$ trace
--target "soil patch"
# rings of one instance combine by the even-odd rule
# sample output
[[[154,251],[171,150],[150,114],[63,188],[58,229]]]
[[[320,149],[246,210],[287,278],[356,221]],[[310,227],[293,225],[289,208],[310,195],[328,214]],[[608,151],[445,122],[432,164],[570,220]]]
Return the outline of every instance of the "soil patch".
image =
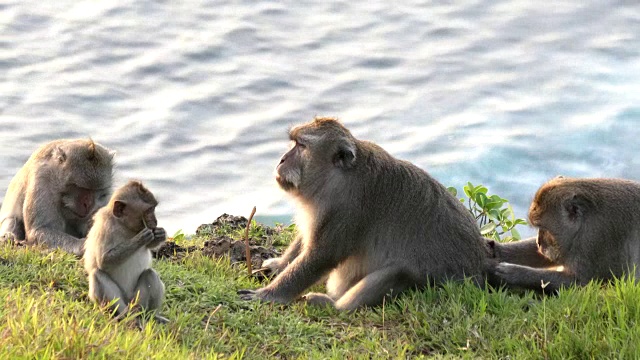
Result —
[[[223,256],[229,256],[231,263],[246,263],[246,257],[245,244],[243,240],[235,240],[227,235],[218,235],[245,229],[248,222],[247,218],[240,216],[235,216],[224,213],[213,222],[209,224],[203,224],[198,227],[196,231],[196,236],[206,239],[202,247],[193,246],[185,247],[181,246],[170,240],[166,242],[154,251],[154,257],[159,258],[178,259],[183,257],[187,253],[201,250],[204,255],[214,258],[219,258]],[[261,231],[262,236],[249,238],[252,266],[255,270],[262,267],[262,262],[267,259],[279,256],[280,254],[278,250],[272,247],[266,247],[261,245],[269,242],[268,238],[279,233],[281,229],[269,227],[262,224],[259,224],[263,231]]]

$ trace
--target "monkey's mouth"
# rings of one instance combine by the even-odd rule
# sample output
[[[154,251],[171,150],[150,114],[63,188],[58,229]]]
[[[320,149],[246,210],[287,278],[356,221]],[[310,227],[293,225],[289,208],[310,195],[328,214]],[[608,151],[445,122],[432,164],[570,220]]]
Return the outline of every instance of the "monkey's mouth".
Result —
[[[276,174],[276,180],[280,187],[285,191],[290,191],[295,189],[296,188],[294,184],[291,182],[287,180],[278,174]]]

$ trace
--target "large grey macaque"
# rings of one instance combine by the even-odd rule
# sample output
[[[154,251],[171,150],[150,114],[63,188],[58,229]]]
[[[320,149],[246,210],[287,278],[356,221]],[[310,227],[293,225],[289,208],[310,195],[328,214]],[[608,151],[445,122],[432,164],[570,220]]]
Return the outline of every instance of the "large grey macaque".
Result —
[[[578,179],[558,177],[546,183],[538,190],[530,207],[529,214],[530,223],[539,229],[537,238],[502,244],[493,243],[496,260],[500,262],[494,270],[498,279],[510,286],[554,292],[560,288],[574,284],[583,285],[594,279],[607,280],[627,274],[640,275],[640,183],[621,179]]]
[[[0,210],[0,237],[6,241],[17,241],[26,240],[32,244],[43,244],[51,248],[59,247],[78,256],[82,255],[84,239],[91,224],[91,219],[94,213],[108,202],[112,189],[113,165],[114,152],[90,140],[78,139],[76,140],[58,140],[47,143],[34,152],[10,183]]]
[[[299,235],[282,256],[263,265],[280,272],[272,283],[258,290],[239,290],[242,299],[255,299],[286,304],[296,299],[308,288],[329,274],[327,282],[327,294],[311,293],[305,295],[306,301],[313,304],[333,304],[337,309],[350,310],[363,306],[380,304],[385,296],[397,294],[410,287],[424,285],[430,282],[440,283],[448,279],[459,280],[467,276],[483,283],[488,249],[470,212],[439,183],[424,171],[408,162],[396,159],[374,143],[358,140],[337,120],[330,118],[316,118],[312,122],[292,128],[290,134],[293,146],[281,159],[276,169],[276,179],[280,186],[293,197],[298,206],[297,221]]]
[[[85,246],[84,263],[89,282],[89,296],[93,301],[103,304],[118,299],[113,306],[117,317],[127,313],[131,302],[137,300],[137,306],[144,310],[160,310],[164,296],[165,288],[157,273],[152,267],[152,258],[151,249],[157,247],[167,239],[165,229],[158,227],[155,210],[158,203],[152,193],[138,181],[130,181],[116,191],[107,205],[98,211],[94,218],[94,224],[89,232]],[[167,322],[165,318],[157,314],[153,314],[158,322]]]

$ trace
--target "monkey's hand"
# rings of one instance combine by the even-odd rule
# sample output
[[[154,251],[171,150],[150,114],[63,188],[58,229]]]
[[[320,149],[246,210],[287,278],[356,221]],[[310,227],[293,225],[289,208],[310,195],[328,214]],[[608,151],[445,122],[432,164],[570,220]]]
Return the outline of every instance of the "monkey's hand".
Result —
[[[302,299],[308,304],[314,305],[317,306],[325,306],[330,305],[334,307],[335,307],[335,301],[330,297],[326,294],[314,292],[310,292],[303,296]]]
[[[274,258],[268,259],[262,262],[262,267],[253,271],[252,275],[259,278],[268,278],[272,277],[276,275],[283,270],[286,265],[287,264],[283,265],[283,261],[281,257]]]
[[[495,275],[507,282],[512,282],[518,278],[518,274],[521,272],[523,267],[519,265],[502,262],[495,266],[494,271]]]
[[[249,289],[238,290],[237,292],[242,300],[251,301],[258,300],[266,302],[270,302],[277,303],[286,304],[289,302],[276,297],[272,295],[264,288],[261,288],[256,290],[247,290]]]
[[[133,239],[137,238],[137,243],[141,246],[146,246],[153,241],[154,241],[154,234],[152,230],[148,228],[145,228],[139,232]]]
[[[165,229],[160,227],[158,227],[153,229],[153,240],[151,241],[147,244],[147,248],[154,248],[165,242],[167,237]]]
[[[6,242],[12,245],[14,245],[18,243],[18,241],[13,233],[8,232],[0,236],[0,241],[2,242]]]

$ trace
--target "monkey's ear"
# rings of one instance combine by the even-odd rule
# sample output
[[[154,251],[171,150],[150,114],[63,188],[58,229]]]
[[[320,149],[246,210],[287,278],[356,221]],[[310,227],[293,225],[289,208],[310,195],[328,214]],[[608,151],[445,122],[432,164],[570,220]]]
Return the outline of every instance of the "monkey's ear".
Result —
[[[573,196],[566,200],[564,204],[564,208],[567,213],[570,220],[574,221],[583,216],[584,216],[586,210],[589,204],[588,200],[582,196],[575,193]]]
[[[61,163],[65,162],[67,157],[65,152],[61,147],[57,146],[53,151],[52,155],[55,160],[56,158],[58,162]]]
[[[353,167],[355,163],[356,153],[356,147],[352,144],[344,144],[339,146],[339,147],[333,158],[334,165],[340,168],[345,168],[345,169]]]
[[[117,218],[123,217],[126,206],[126,205],[124,202],[115,200],[113,207],[113,215]]]

